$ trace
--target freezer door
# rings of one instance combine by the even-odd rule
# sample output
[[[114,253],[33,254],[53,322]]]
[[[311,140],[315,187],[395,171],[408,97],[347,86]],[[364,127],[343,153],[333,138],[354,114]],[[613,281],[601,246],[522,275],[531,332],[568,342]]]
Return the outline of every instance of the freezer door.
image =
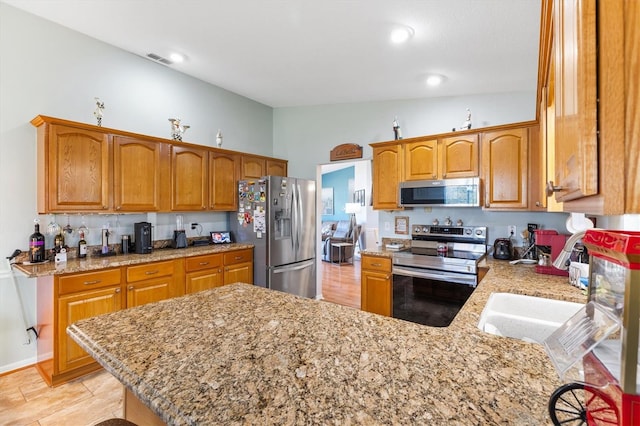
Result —
[[[269,288],[303,297],[311,298],[315,298],[316,294],[316,275],[315,259],[311,259],[305,261],[283,266],[268,268],[268,276]]]
[[[299,261],[316,257],[316,218],[316,182],[311,180],[296,179],[295,185],[295,189],[297,201],[297,213],[294,217],[296,222],[296,237],[297,245],[296,260]]]

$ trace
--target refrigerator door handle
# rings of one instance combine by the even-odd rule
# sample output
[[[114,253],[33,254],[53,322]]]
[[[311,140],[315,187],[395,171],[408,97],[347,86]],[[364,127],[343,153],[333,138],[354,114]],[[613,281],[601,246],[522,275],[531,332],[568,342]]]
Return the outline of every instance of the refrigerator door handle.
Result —
[[[313,265],[314,261],[315,260],[308,260],[301,263],[291,266],[277,267],[273,268],[273,273],[276,274],[305,269]]]

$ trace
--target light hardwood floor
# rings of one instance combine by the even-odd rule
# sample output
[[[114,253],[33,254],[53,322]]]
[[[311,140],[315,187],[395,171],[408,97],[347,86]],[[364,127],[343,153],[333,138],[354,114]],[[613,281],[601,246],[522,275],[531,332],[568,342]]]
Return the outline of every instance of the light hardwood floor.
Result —
[[[0,377],[0,425],[52,426],[57,425],[71,426],[92,425],[110,418],[121,417],[123,406],[123,392],[121,384],[107,372],[103,370],[53,388],[48,387],[34,367],[28,367]],[[322,278],[323,297],[326,301],[360,309],[360,262],[356,260],[353,264],[336,265],[322,262]]]

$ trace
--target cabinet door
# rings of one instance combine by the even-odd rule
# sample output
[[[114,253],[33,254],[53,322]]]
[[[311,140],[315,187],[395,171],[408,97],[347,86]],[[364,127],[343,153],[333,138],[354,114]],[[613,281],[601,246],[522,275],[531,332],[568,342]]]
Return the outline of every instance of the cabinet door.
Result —
[[[239,155],[214,152],[210,152],[209,161],[209,174],[210,178],[209,197],[209,208],[213,210],[222,211],[236,211],[238,206],[237,185],[239,173],[239,167],[240,159]]]
[[[209,269],[201,271],[189,273],[186,274],[186,292],[187,294],[201,291],[221,286],[224,284],[224,275],[222,267],[214,269]]]
[[[171,209],[175,211],[195,211],[207,209],[208,201],[208,181],[207,177],[208,157],[208,151],[194,148],[172,145],[171,150]]]
[[[127,306],[128,308],[142,305],[174,297],[172,289],[174,285],[173,278],[169,276],[127,284]]]
[[[438,147],[437,139],[410,143],[404,145],[405,165],[404,181],[414,180],[438,179],[438,157],[437,153]]]
[[[114,154],[114,209],[121,212],[130,211],[143,212],[159,210],[161,158],[161,144],[154,142],[119,136],[113,136]]]
[[[113,287],[65,295],[58,298],[58,315],[57,330],[58,352],[58,372],[60,373],[95,362],[93,358],[77,345],[66,333],[66,328],[70,325],[79,320],[103,314],[117,311],[123,308],[120,285]]]
[[[234,265],[225,266],[224,271],[224,284],[230,284],[240,282],[249,284],[253,284],[253,262],[244,262],[246,263],[232,264]]]
[[[265,158],[257,157],[249,155],[242,155],[241,162],[241,179],[258,179],[263,176],[265,176]]]
[[[392,316],[392,294],[391,273],[373,272],[366,270],[362,270],[361,275],[361,310],[387,316]]]
[[[527,208],[528,198],[527,186],[528,172],[528,132],[526,128],[520,128],[486,133],[482,135],[483,158],[483,176],[485,188],[485,207],[490,208],[523,209]]]
[[[398,187],[402,171],[403,164],[401,154],[401,146],[397,144],[380,147],[373,147],[373,160],[372,164],[373,172],[373,209],[396,210],[402,209],[398,206]]]
[[[48,189],[46,194],[48,211],[62,211],[66,212],[81,211],[104,211],[110,209],[110,202],[109,198],[111,179],[109,164],[110,147],[108,134],[61,125],[51,125],[49,131],[48,164],[46,164]]]
[[[266,175],[275,176],[280,176],[287,177],[287,161],[271,159],[266,159]]]
[[[553,10],[554,16],[553,29],[555,56],[555,141],[555,170],[554,185],[562,187],[561,191],[556,193],[556,201],[566,201],[597,194],[598,190],[597,102],[597,62],[596,39],[596,0],[555,0]]]
[[[479,176],[479,143],[477,134],[471,135],[464,135],[453,137],[443,139],[439,148],[440,162],[440,167],[439,174],[441,178],[451,178],[474,177]]]

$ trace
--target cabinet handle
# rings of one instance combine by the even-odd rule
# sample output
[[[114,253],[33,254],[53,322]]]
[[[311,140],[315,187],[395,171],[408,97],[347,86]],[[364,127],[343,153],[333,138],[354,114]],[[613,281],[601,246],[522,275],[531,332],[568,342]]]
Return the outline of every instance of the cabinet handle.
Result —
[[[222,273],[223,272],[221,268],[220,270],[219,268],[218,273]]]
[[[108,206],[104,205],[102,207],[103,210],[107,210],[108,208]]]
[[[121,210],[121,206],[117,206],[116,209],[117,210]]]
[[[97,284],[101,282],[101,280],[95,280],[91,281],[86,281],[85,280],[84,285],[92,285]]]
[[[234,259],[236,260],[240,260],[244,258],[241,256],[235,256]]]
[[[559,192],[564,190],[564,187],[560,186],[554,186],[553,181],[548,181],[546,188],[546,193],[547,197],[548,197],[552,196],[555,192]]]
[[[445,178],[446,178],[447,174],[445,173],[443,173],[442,177]]]
[[[202,266],[207,265],[209,264],[208,260],[207,262],[200,262],[199,265]]]
[[[225,271],[229,271],[229,267],[225,267],[224,269]]]
[[[385,279],[388,280],[391,278],[391,275],[387,275]]]
[[[134,290],[134,285],[133,287],[132,285],[128,287],[129,292],[130,291]]]
[[[145,274],[147,275],[151,275],[156,274],[160,271],[159,270],[156,270],[152,271],[146,271]]]
[[[118,287],[115,291],[115,293],[120,293],[121,291],[120,287],[119,289]]]
[[[371,266],[376,267],[380,267],[383,265],[379,263],[372,263]]]
[[[535,202],[536,207],[541,207],[541,203],[542,202],[539,201]]]

